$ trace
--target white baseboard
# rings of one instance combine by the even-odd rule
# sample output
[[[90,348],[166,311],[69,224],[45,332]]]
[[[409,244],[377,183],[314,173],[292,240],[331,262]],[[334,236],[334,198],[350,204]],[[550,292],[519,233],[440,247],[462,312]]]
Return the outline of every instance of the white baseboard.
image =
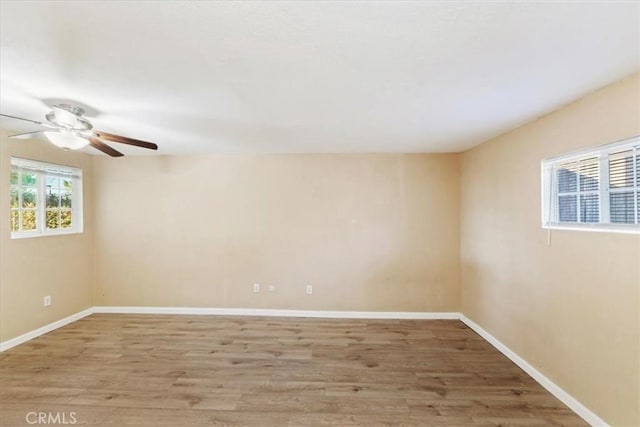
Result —
[[[492,335],[463,314],[460,314],[459,319],[523,370],[547,390],[592,426],[596,427],[605,427],[609,426],[608,424],[576,399],[557,385],[525,360],[514,352]]]
[[[94,306],[94,313],[142,314],[172,314],[195,315],[214,315],[293,317],[329,318],[368,319],[421,319],[434,320],[438,319],[457,320],[461,317],[458,312],[386,312],[352,311],[331,311],[268,309],[244,308],[203,308],[181,307],[144,307],[122,306]]]
[[[282,310],[274,309],[222,308],[158,307],[107,306],[95,306],[19,336],[0,343],[0,352],[4,351],[61,327],[81,319],[94,313],[130,314],[165,314],[210,315],[258,316],[291,317],[336,318],[351,319],[387,319],[460,320],[513,362],[556,397],[592,426],[605,427],[609,425],[576,399],[557,385],[492,335],[463,314],[456,312],[388,312],[340,311]]]
[[[4,351],[42,335],[81,319],[93,313],[93,307],[91,307],[82,311],[59,320],[11,339],[5,341],[0,343],[0,352]]]

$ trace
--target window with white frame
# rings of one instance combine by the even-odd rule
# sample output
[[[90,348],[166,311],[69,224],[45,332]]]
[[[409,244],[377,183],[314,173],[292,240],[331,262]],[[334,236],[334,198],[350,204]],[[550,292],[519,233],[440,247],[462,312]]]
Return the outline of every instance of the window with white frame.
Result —
[[[19,238],[61,234],[78,233],[82,232],[82,170],[78,168],[13,157],[11,163],[10,194],[11,198],[10,202],[11,238]]]
[[[542,219],[544,228],[569,228],[600,231],[610,231],[634,233],[640,233],[640,136],[631,139],[542,161]]]

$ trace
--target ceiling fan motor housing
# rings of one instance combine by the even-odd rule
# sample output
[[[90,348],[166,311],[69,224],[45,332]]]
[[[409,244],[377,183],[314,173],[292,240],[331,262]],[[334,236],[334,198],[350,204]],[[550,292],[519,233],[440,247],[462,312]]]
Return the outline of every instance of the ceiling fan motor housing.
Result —
[[[68,104],[60,104],[54,106],[52,111],[46,115],[46,119],[51,123],[62,128],[72,131],[86,131],[92,129],[93,125],[87,120],[82,117],[85,111],[80,107]]]

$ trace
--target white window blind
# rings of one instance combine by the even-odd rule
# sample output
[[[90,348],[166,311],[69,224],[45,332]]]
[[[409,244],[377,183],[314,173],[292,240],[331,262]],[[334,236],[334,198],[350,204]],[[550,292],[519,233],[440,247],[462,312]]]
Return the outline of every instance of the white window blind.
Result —
[[[639,187],[640,175],[640,169],[638,165],[640,162],[640,151],[638,147],[634,147],[630,149],[613,153],[609,155],[609,194],[610,216],[612,223],[621,224],[638,224],[638,217],[640,209],[639,203],[640,185]]]
[[[636,138],[542,161],[542,216],[543,226],[549,228],[576,228],[600,231],[614,231],[636,233],[640,233],[640,138]]]

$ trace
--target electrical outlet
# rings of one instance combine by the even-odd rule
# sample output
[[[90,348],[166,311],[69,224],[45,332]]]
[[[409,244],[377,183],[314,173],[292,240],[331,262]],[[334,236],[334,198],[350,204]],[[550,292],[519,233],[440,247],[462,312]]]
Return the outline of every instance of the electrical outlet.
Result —
[[[309,295],[311,295],[313,293],[313,289],[312,285],[306,285],[305,288],[305,293]]]
[[[268,288],[269,292],[274,292],[275,290],[275,286],[273,285],[269,285]]]
[[[51,305],[51,296],[45,296],[44,299],[43,304],[46,308],[47,307]]]
[[[260,291],[260,284],[258,283],[254,283],[253,288],[253,292],[255,293],[259,293]]]

